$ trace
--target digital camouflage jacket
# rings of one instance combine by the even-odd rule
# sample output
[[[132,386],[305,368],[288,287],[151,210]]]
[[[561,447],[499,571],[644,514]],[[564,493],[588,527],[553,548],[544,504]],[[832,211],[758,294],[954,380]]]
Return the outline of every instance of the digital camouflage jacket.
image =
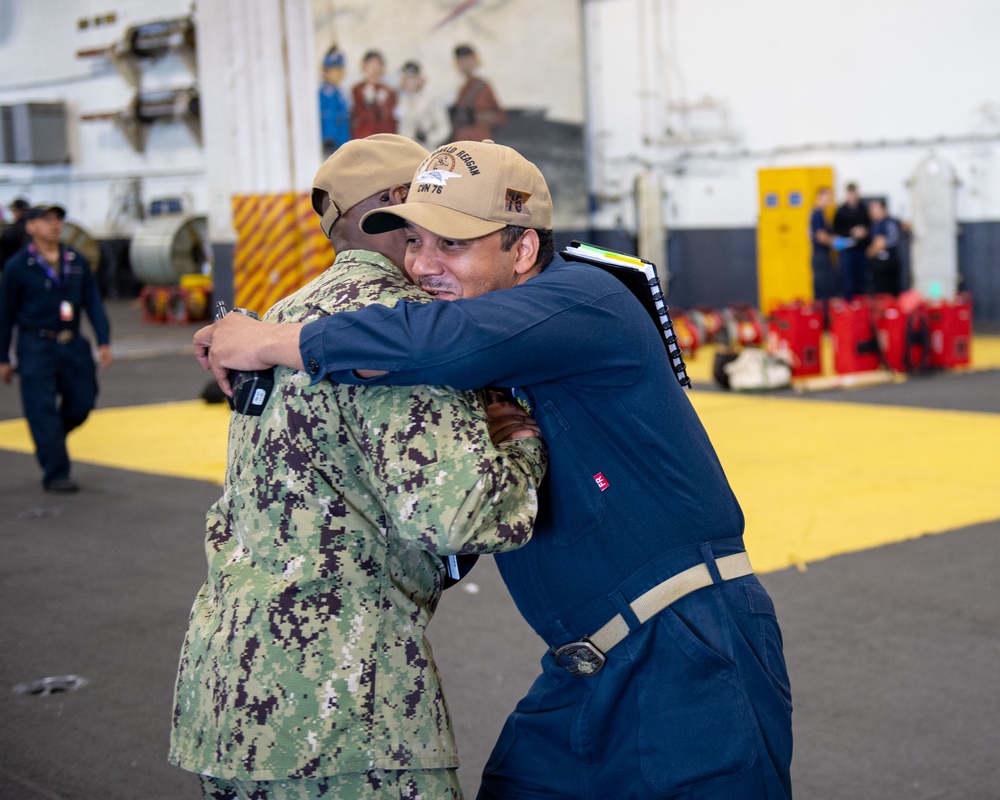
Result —
[[[181,655],[175,694],[170,760],[187,770],[227,778],[274,780],[382,769],[457,767],[456,747],[436,668],[424,632],[440,597],[443,575],[442,555],[511,550],[530,538],[546,456],[539,439],[491,444],[483,408],[475,393],[440,387],[358,387],[321,382],[311,387],[308,374],[277,368],[272,396],[260,417],[232,414],[224,494],[207,514],[208,579],[195,600]],[[341,253],[329,270],[269,310],[265,321],[306,321],[337,311],[407,299],[429,299],[383,257],[363,250]]]

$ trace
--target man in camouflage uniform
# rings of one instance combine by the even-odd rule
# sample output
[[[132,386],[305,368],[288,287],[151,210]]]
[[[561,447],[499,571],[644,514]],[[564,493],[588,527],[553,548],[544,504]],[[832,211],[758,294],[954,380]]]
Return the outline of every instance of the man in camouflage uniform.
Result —
[[[308,374],[278,367],[272,396],[260,417],[232,415],[224,493],[207,515],[208,580],[195,600],[177,677],[170,760],[201,775],[206,798],[459,798],[456,745],[432,654],[423,632],[442,592],[444,554],[508,551],[528,541],[536,509],[536,489],[544,474],[545,451],[537,437],[492,444],[488,420],[476,394],[439,387],[367,388],[312,382]],[[406,239],[399,233],[370,236],[360,232],[357,221],[369,210],[402,202],[411,176],[427,152],[403,137],[385,134],[348,142],[326,161],[314,179],[313,205],[339,255],[330,269],[264,315],[270,321],[308,321],[336,311],[430,298],[404,278],[393,262],[401,263]],[[533,436],[530,419],[517,435]]]

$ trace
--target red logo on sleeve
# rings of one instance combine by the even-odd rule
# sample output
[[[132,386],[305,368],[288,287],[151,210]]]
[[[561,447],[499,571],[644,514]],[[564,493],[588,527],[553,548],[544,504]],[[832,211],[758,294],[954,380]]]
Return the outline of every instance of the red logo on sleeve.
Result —
[[[608,488],[609,488],[609,483],[603,474],[604,473],[597,473],[593,477],[599,488],[602,492]]]

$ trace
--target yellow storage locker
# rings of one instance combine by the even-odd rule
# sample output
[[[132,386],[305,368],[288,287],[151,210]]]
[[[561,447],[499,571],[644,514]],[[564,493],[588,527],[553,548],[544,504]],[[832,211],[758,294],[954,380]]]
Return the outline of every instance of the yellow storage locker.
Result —
[[[810,260],[809,219],[815,200],[816,190],[823,186],[833,187],[834,174],[832,166],[814,167],[768,168],[758,170],[759,214],[757,243],[758,249],[758,284],[760,309],[765,316],[777,305],[795,300],[809,301],[813,298]]]

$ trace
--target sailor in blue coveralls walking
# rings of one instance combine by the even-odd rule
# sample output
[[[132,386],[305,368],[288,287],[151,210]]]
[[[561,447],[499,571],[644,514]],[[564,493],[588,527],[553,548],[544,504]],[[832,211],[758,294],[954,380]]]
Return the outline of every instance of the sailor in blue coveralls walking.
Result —
[[[455,142],[437,149],[417,171],[406,203],[365,215],[362,229],[373,234],[406,225],[408,246],[404,265],[412,280],[444,302],[375,307],[294,326],[227,320],[196,333],[195,349],[221,380],[223,367],[253,369],[277,363],[343,382],[510,387],[538,422],[550,453],[550,471],[541,488],[534,536],[525,546],[495,559],[520,612],[548,646],[539,677],[508,719],[482,777],[480,800],[685,798],[790,798],[791,698],[780,631],[771,599],[753,572],[743,544],[744,517],[708,436],[674,373],[659,333],[640,303],[620,281],[597,267],[554,258],[550,191],[537,168],[511,149],[488,142]]]
[[[65,210],[58,206],[37,206],[26,212],[27,229],[32,241],[8,260],[0,287],[0,380],[10,384],[14,372],[9,356],[13,330],[17,327],[17,363],[23,407],[43,473],[43,487],[50,492],[74,492],[79,487],[71,477],[71,466],[66,445],[66,435],[84,422],[94,406],[98,389],[90,342],[80,332],[80,315],[86,312],[97,338],[100,364],[104,369],[111,365],[109,322],[87,260],[77,251],[60,243]]]

